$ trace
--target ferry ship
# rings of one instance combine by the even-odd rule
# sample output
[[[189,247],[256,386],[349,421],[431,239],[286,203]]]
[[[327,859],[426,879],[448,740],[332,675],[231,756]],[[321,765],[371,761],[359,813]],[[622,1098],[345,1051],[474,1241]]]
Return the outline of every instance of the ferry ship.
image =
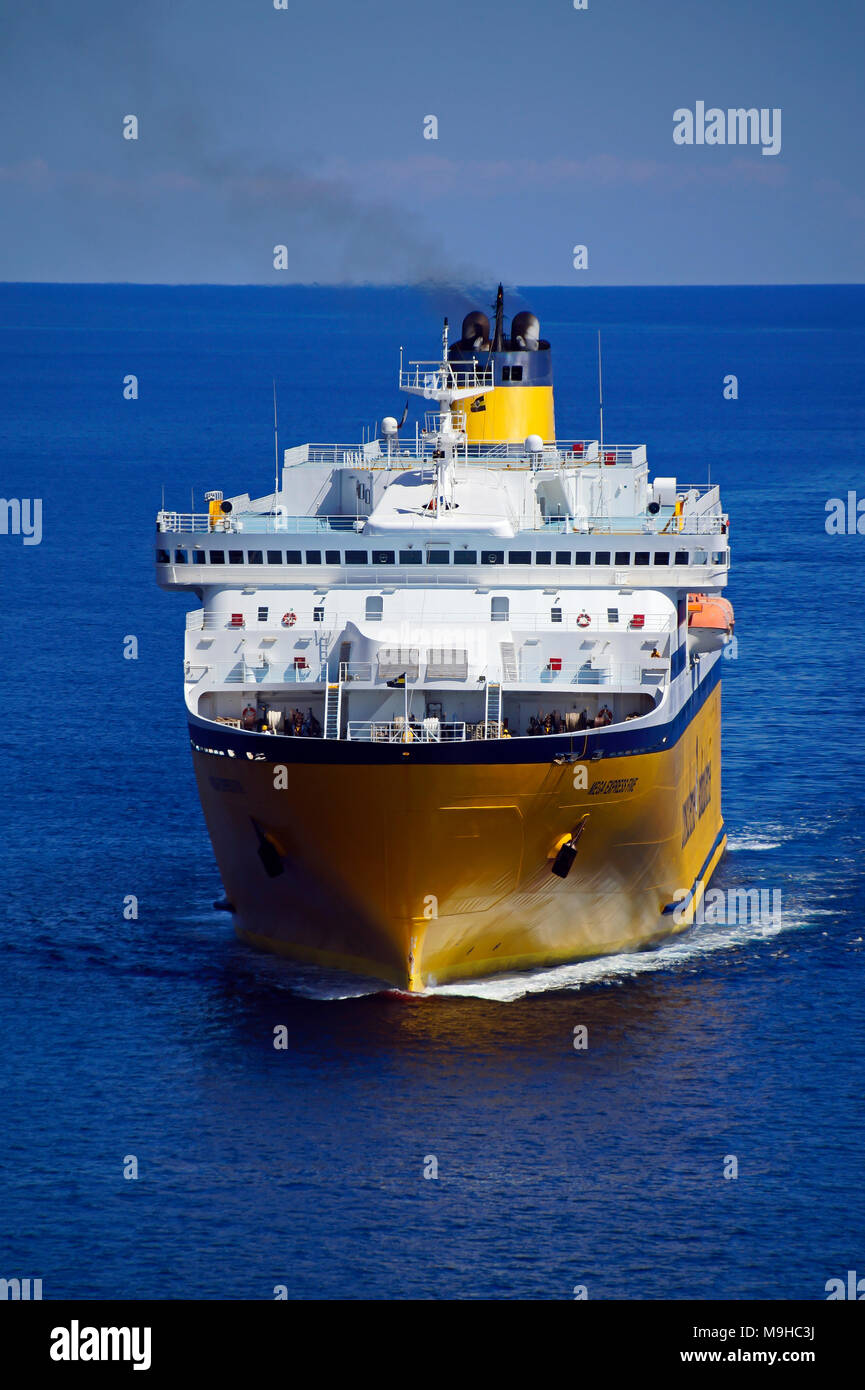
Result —
[[[407,991],[503,972],[526,971],[654,945],[688,926],[726,845],[721,806],[721,665],[733,632],[733,608],[723,596],[729,569],[729,521],[716,486],[649,474],[645,445],[612,445],[599,438],[556,439],[551,349],[534,314],[520,311],[506,329],[501,285],[492,322],[481,310],[468,314],[454,343],[445,318],[440,358],[399,363],[399,397],[421,397],[423,418],[412,428],[390,415],[359,444],[305,444],[285,449],[271,492],[257,498],[208,492],[202,514],[158,511],[155,567],[160,586],[194,592],[202,605],[187,615],[184,680],[192,756],[203,810],[237,932],[246,942],[293,959],[376,978]]]

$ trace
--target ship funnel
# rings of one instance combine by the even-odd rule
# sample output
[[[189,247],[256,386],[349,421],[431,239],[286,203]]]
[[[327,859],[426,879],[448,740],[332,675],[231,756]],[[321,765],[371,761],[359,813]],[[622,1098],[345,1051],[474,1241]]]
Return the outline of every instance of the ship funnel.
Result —
[[[451,348],[450,363],[475,361],[492,379],[488,389],[462,401],[466,416],[466,435],[469,445],[485,443],[523,443],[529,435],[539,437],[542,442],[555,440],[552,364],[550,343],[542,338],[538,316],[526,309],[515,313],[509,333],[504,330],[504,291],[499,284],[496,296],[494,325],[481,310],[472,310],[463,320],[461,340]]]

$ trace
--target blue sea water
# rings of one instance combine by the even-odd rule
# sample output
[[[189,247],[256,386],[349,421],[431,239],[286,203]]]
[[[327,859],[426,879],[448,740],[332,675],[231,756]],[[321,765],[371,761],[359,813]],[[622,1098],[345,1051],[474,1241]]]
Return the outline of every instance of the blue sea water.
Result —
[[[265,493],[273,476],[272,377],[278,382],[281,443],[349,439],[403,404],[393,385],[398,345],[411,357],[435,356],[444,311],[456,324],[471,301],[439,290],[0,286],[0,442],[3,496],[44,499],[42,544],[0,535],[4,872],[0,905],[0,1277],[41,1277],[45,1297],[269,1299],[280,1284],[295,1298],[569,1298],[580,1283],[592,1299],[823,1299],[826,1280],[865,1267],[863,1179],[863,714],[865,536],[827,536],[825,502],[862,486],[865,288],[526,290],[554,349],[559,434],[580,437],[596,431],[596,328],[603,329],[606,439],[647,443],[652,470],[687,481],[718,480],[730,515],[738,653],[725,669],[723,801],[730,847],[715,884],[780,891],[782,918],[775,926],[702,927],[660,951],[408,998],[257,954],[234,939],[196,796],[181,697],[184,600],[155,587],[152,526],[161,499],[183,510],[209,487]],[[139,377],[139,400],[122,399],[126,374]],[[588,1026],[588,1051],[573,1050],[575,1025]],[[738,400],[723,400],[723,378],[738,376]],[[138,661],[123,659],[125,636],[138,637]],[[138,920],[123,919],[127,894],[139,898]],[[725,1155],[737,1156],[738,1179],[723,1179]],[[286,1025],[288,1049],[273,1049],[275,1026]],[[138,1180],[123,1178],[128,1155],[138,1157]],[[428,1155],[438,1159],[438,1180],[423,1178]]]

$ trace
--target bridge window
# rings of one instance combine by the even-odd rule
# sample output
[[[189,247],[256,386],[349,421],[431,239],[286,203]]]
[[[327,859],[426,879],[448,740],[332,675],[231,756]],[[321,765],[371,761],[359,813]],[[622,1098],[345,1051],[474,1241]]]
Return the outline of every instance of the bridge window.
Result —
[[[634,556],[634,561],[635,565],[641,565],[648,566],[650,562],[650,552],[636,552]]]
[[[473,550],[458,550],[454,552],[453,564],[473,565],[477,565],[477,552]]]
[[[210,564],[223,564],[225,560],[225,556],[223,551],[210,551]]]
[[[162,564],[170,564],[170,554],[168,550],[158,548],[156,556],[157,563]]]
[[[615,552],[615,565],[630,565],[630,552]]]
[[[675,565],[687,565],[689,561],[689,551],[677,551],[675,554]]]
[[[491,598],[491,621],[506,622],[509,620],[509,597],[496,596]]]
[[[510,551],[508,557],[509,563],[513,565],[527,565],[531,564],[531,551]]]
[[[242,565],[244,562],[244,554],[242,550],[229,550],[229,563]]]
[[[340,552],[337,550],[325,550],[325,563],[328,565],[339,565],[340,561]]]
[[[552,558],[552,552],[542,551],[538,551],[535,558],[538,565],[550,565]]]
[[[186,549],[177,549],[175,552],[175,564],[184,564],[188,563],[188,555]]]
[[[419,550],[403,550],[399,552],[399,563],[402,565],[419,565],[422,561],[422,552]]]
[[[571,551],[556,551],[556,565],[571,565]]]
[[[661,552],[659,551],[654,553],[654,563],[657,565],[669,565],[670,559],[669,552]]]
[[[193,552],[193,563],[198,564],[206,564],[206,551],[199,549],[195,549]]]
[[[364,565],[368,563],[368,553],[364,550],[352,550],[345,553],[345,558],[346,564]]]
[[[259,565],[263,563],[263,552],[259,550],[250,550],[248,553],[248,563]]]
[[[427,564],[439,564],[446,565],[450,563],[450,551],[437,549],[427,551]]]
[[[302,562],[302,553],[298,550],[290,550],[285,552],[285,563],[288,565],[300,565]]]
[[[591,552],[582,551],[582,552],[574,552],[574,563],[577,565],[589,565],[591,562]]]
[[[372,564],[381,566],[392,565],[395,561],[395,552],[387,550],[372,551]]]
[[[267,550],[267,564],[282,564],[282,554],[281,550]]]
[[[562,623],[562,607],[551,607],[551,623]]]
[[[309,550],[305,552],[305,560],[307,564],[317,565],[321,564],[321,550]]]
[[[595,565],[609,565],[610,563],[611,553],[606,551],[600,551],[600,550],[595,553]]]
[[[722,551],[713,553],[712,558],[713,565],[724,565],[726,562],[727,551]]]
[[[367,596],[365,604],[365,616],[367,621],[381,621],[383,614],[383,598],[380,596]]]
[[[481,565],[494,565],[503,563],[504,555],[504,551],[495,551],[487,550],[481,552]]]

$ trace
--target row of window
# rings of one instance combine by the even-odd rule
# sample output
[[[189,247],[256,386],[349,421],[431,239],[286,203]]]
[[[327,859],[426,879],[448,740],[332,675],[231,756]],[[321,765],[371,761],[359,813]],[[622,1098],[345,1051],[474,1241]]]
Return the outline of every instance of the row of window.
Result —
[[[384,604],[383,597],[378,595],[368,595],[365,600],[365,620],[370,621],[382,621]],[[509,600],[508,596],[492,596],[491,601],[491,621],[509,621]],[[550,608],[550,623],[563,623],[563,608],[557,605]],[[259,624],[267,624],[269,617],[269,606],[257,606],[257,620]],[[619,609],[613,607],[607,609],[607,620],[609,624],[619,624]],[[320,623],[324,621],[324,605],[316,605],[313,609],[313,622]],[[643,626],[644,618],[632,619],[632,624],[639,627]],[[233,618],[232,625],[240,625],[242,618],[238,614],[236,622]]]
[[[506,563],[517,566],[538,565],[556,565],[637,566],[664,566],[708,563],[707,551],[654,551],[572,551],[464,550],[430,549],[425,554],[420,550],[345,550],[306,550],[305,563],[309,565],[372,565],[377,567],[421,565],[425,560],[428,565],[441,565],[492,566]],[[210,550],[195,549],[191,553],[192,564],[270,565],[283,564],[296,566],[304,563],[304,552],[297,550],[227,550]],[[173,562],[178,565],[190,563],[190,552],[184,549],[176,549]],[[172,560],[169,550],[157,550],[157,563],[170,564]],[[726,564],[726,551],[711,553],[711,564]]]

